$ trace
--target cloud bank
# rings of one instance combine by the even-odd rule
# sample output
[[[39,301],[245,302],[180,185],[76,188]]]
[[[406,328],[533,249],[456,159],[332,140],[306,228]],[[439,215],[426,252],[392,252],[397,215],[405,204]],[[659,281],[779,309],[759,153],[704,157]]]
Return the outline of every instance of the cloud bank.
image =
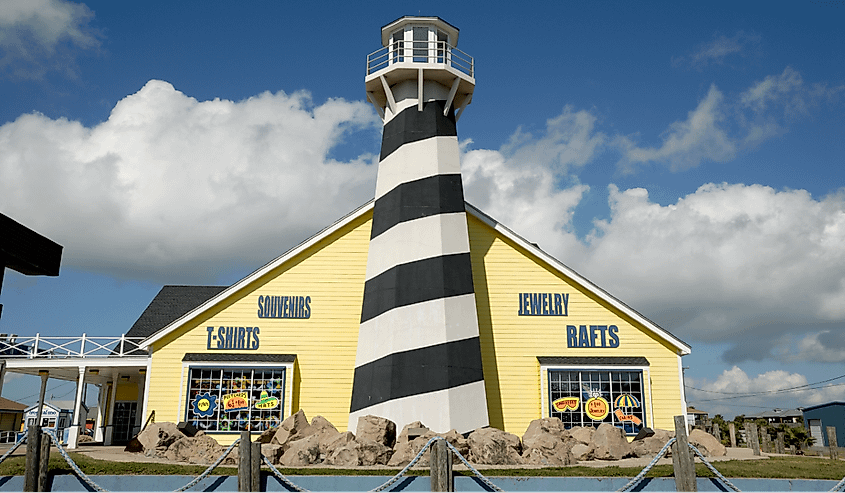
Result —
[[[377,143],[379,123],[366,103],[331,100],[315,106],[306,94],[265,93],[239,102],[218,100],[199,102],[174,89],[169,83],[153,80],[115,106],[107,121],[90,128],[73,121],[28,114],[0,127],[0,210],[64,246],[64,265],[126,277],[164,282],[211,282],[231,263],[255,266],[271,259],[372,197],[377,157],[365,154],[344,163],[327,157],[349,132],[370,129],[373,141]]]
[[[73,121],[30,113],[0,127],[0,210],[65,246],[64,265],[123,277],[167,283],[212,283],[228,270],[256,268],[373,197],[377,156],[366,153],[340,162],[330,156],[350,135],[371,140],[373,152],[379,147],[380,123],[367,103],[331,100],[315,105],[305,93],[264,93],[243,101],[197,101],[161,81],[153,81],[116,104],[108,120],[90,128]],[[608,187],[609,217],[595,221],[592,233],[580,238],[574,233],[573,217],[591,186],[578,180],[579,172],[606,154],[619,152],[619,136],[605,135],[594,112],[566,107],[537,136],[518,131],[500,149],[472,149],[469,141],[461,143],[466,199],[688,342],[719,342],[729,346],[722,358],[731,363],[772,358],[784,361],[845,362],[845,338],[839,337],[845,322],[845,191],[816,199],[804,190],[778,190],[759,184],[709,183],[665,206],[650,200],[647,189]],[[725,98],[714,86],[683,124],[670,125],[663,146],[625,148],[625,152],[688,165],[709,151],[714,138],[723,143],[719,151],[729,155],[745,137],[741,126],[721,127]],[[757,83],[735,102],[753,111],[785,108],[784,102],[804,85],[789,71]]]
[[[697,408],[708,411],[710,415],[720,414],[729,419],[733,417],[735,408],[745,408],[745,415],[775,408],[805,407],[845,398],[845,383],[840,379],[814,385],[803,375],[780,370],[773,370],[751,377],[743,370],[737,366],[733,366],[730,370],[725,370],[713,381],[686,377],[687,389],[687,400]]]

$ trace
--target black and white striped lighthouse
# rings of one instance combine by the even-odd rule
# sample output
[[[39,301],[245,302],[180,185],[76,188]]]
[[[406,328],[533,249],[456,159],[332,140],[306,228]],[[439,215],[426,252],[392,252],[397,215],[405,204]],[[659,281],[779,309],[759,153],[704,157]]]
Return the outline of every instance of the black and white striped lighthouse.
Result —
[[[466,432],[488,425],[488,419],[466,216],[459,159],[456,123],[471,99],[475,84],[473,59],[456,48],[459,30],[437,17],[403,17],[382,28],[382,48],[368,56],[366,82],[367,99],[375,106],[384,123],[351,404],[349,429],[355,430],[359,416],[372,415],[389,418],[400,427],[417,419],[433,430]]]

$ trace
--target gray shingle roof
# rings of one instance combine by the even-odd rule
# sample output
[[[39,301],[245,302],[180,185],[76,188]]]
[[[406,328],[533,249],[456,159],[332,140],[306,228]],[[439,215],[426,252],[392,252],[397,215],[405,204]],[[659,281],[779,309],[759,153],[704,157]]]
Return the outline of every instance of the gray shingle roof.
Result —
[[[223,291],[228,286],[187,286],[165,285],[158,293],[126,334],[127,337],[149,337],[209,299]]]
[[[210,353],[186,353],[182,361],[193,362],[264,362],[287,363],[293,363],[297,356],[293,354],[278,354],[224,353],[220,354]]]
[[[649,366],[648,360],[644,357],[614,357],[610,356],[606,357],[560,357],[538,356],[537,359],[541,365],[583,366],[581,365],[598,366]]]

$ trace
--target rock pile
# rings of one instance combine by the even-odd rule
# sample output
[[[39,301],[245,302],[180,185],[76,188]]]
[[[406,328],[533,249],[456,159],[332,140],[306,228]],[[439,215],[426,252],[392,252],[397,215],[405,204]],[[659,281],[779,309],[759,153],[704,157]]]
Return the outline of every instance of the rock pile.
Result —
[[[559,418],[543,418],[532,421],[522,437],[489,427],[475,430],[465,437],[455,430],[439,433],[429,430],[420,422],[409,423],[397,435],[396,426],[392,421],[374,416],[360,417],[355,435],[349,431],[341,433],[325,418],[317,416],[310,423],[301,409],[274,429],[265,431],[258,438],[262,452],[272,463],[287,467],[296,467],[318,464],[345,467],[380,465],[403,467],[409,463],[432,437],[440,435],[473,464],[561,466],[589,460],[617,460],[628,457],[654,457],[674,434],[665,430],[654,430],[654,436],[628,442],[623,430],[608,423],[602,423],[598,428],[576,427],[567,430]],[[172,422],[149,425],[138,437],[145,455],[163,457],[176,462],[207,464],[217,459],[226,449],[201,430],[192,437],[186,436]],[[704,454],[710,456],[726,456],[726,450],[714,437],[695,429],[690,435],[690,441]],[[237,446],[230,454],[223,464],[237,464]],[[418,465],[428,466],[429,452],[425,451]]]

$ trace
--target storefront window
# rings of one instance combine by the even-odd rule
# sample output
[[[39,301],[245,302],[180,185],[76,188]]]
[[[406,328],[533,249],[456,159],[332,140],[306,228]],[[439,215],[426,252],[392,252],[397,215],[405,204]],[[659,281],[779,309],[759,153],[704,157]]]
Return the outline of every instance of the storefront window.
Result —
[[[636,434],[646,423],[645,405],[641,371],[593,370],[554,370],[548,369],[550,416],[560,418],[567,429],[577,426],[597,426],[602,423],[607,422],[621,428],[629,435]]]
[[[189,370],[189,383],[186,421],[201,430],[219,432],[238,432],[242,430],[262,431],[279,425],[283,419],[284,408],[285,368],[263,368],[253,369],[231,368],[192,367]]]

